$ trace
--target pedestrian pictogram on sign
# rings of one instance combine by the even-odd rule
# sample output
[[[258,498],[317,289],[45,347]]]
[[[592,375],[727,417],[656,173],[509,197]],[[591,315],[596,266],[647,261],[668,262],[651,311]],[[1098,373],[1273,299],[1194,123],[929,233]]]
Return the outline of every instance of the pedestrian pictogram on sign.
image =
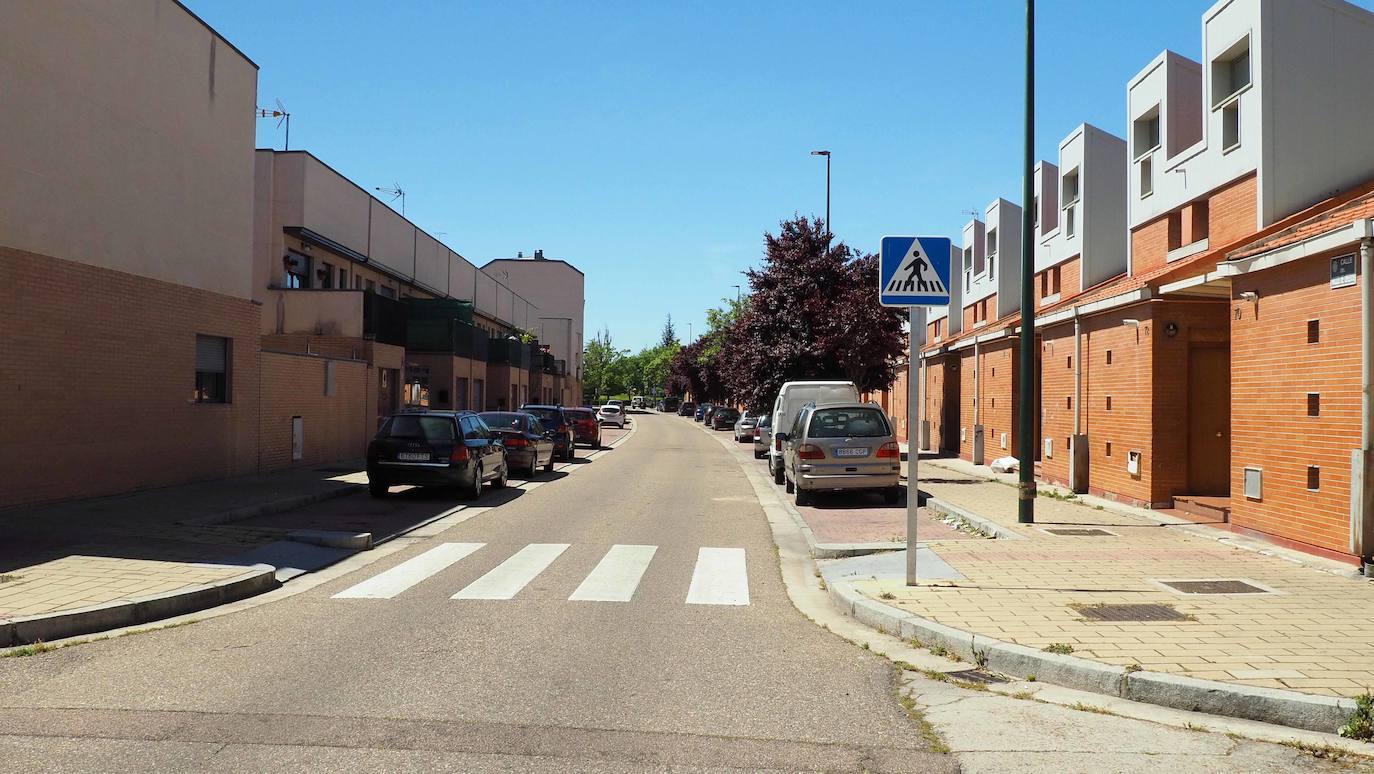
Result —
[[[950,239],[942,237],[911,237],[889,236],[882,238],[880,256],[880,303],[889,306],[947,306],[950,300]]]

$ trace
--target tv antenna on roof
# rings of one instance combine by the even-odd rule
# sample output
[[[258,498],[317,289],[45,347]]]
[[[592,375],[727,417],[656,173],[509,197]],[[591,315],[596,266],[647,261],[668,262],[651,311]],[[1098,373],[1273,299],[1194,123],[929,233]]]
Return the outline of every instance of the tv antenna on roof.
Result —
[[[391,201],[394,202],[399,198],[401,205],[401,214],[405,217],[405,206],[406,192],[400,188],[399,183],[394,183],[392,187],[375,187],[374,190],[383,193],[391,195],[392,197]]]
[[[268,109],[258,108],[256,112],[257,117],[262,118],[277,118],[277,128],[281,129],[284,123],[285,127],[285,133],[284,150],[289,150],[289,136],[290,114],[280,100],[281,99],[275,99],[275,109]]]

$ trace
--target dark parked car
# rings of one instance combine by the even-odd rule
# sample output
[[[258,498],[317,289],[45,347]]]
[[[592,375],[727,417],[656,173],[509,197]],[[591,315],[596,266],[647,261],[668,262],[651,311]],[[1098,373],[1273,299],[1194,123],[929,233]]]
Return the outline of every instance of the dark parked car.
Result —
[[[401,413],[388,417],[368,446],[366,467],[370,494],[375,497],[385,496],[392,485],[460,487],[468,498],[479,497],[484,482],[489,481],[497,488],[506,487],[508,471],[505,450],[497,437],[476,413],[470,411]]]
[[[733,430],[735,424],[740,417],[740,412],[736,409],[728,407],[718,407],[713,411],[710,422],[710,428],[717,430]]]
[[[708,403],[698,404],[694,414],[694,421],[703,422],[707,414],[712,408],[711,404]]]
[[[565,408],[564,413],[572,424],[574,428],[574,437],[575,443],[586,444],[595,449],[601,448],[601,441],[600,424],[597,418],[595,410],[589,407],[581,407],[579,408]]]
[[[554,442],[556,454],[566,460],[571,460],[575,455],[575,429],[564,412],[562,406],[546,405],[524,405],[518,410],[537,416]]]
[[[677,412],[679,416],[683,416],[686,417],[694,415],[697,407],[694,402],[684,402],[680,404]]]
[[[681,402],[681,398],[675,397],[665,397],[662,402],[660,411],[669,412],[678,412]]]
[[[511,469],[524,472],[533,477],[537,468],[542,467],[547,472],[552,470],[555,453],[554,442],[548,435],[540,419],[533,414],[522,412],[483,412],[478,415],[500,440],[506,451],[507,464]]]

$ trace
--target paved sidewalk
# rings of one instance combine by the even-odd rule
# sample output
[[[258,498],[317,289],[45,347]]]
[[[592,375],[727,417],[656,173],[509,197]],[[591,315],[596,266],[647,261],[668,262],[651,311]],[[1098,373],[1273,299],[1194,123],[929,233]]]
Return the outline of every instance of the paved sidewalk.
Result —
[[[892,576],[855,582],[859,593],[942,624],[1030,647],[1067,646],[1077,656],[1117,665],[1235,683],[1350,697],[1374,688],[1374,583],[1323,571],[1267,553],[1246,550],[1152,518],[1046,497],[1037,500],[1037,525],[1016,523],[1016,490],[1005,483],[968,474],[943,461],[923,461],[921,491],[987,518],[1027,539],[934,541],[929,548],[967,580],[935,581],[909,588]],[[1156,604],[1184,617],[1175,621],[1101,621],[1091,618],[1101,605]],[[1243,580],[1262,590],[1258,593],[1206,595],[1171,592],[1160,580]],[[1045,529],[1104,530],[1110,534],[1053,535]]]

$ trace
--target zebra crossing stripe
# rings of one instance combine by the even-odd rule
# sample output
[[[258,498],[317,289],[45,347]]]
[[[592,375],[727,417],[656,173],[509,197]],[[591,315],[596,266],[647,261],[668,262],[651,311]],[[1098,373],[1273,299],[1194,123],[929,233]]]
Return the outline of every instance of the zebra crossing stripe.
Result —
[[[362,598],[389,599],[404,591],[482,548],[485,543],[444,543],[369,579],[336,594],[332,598]]]
[[[649,545],[617,545],[612,547],[568,599],[575,601],[627,602],[631,600],[658,547]]]
[[[741,548],[725,548],[701,547],[699,551],[686,601],[689,604],[720,605],[749,605],[749,596],[745,550]]]
[[[474,599],[507,600],[512,598],[562,554],[571,544],[537,544],[528,545],[502,563],[455,594],[451,599]]]

